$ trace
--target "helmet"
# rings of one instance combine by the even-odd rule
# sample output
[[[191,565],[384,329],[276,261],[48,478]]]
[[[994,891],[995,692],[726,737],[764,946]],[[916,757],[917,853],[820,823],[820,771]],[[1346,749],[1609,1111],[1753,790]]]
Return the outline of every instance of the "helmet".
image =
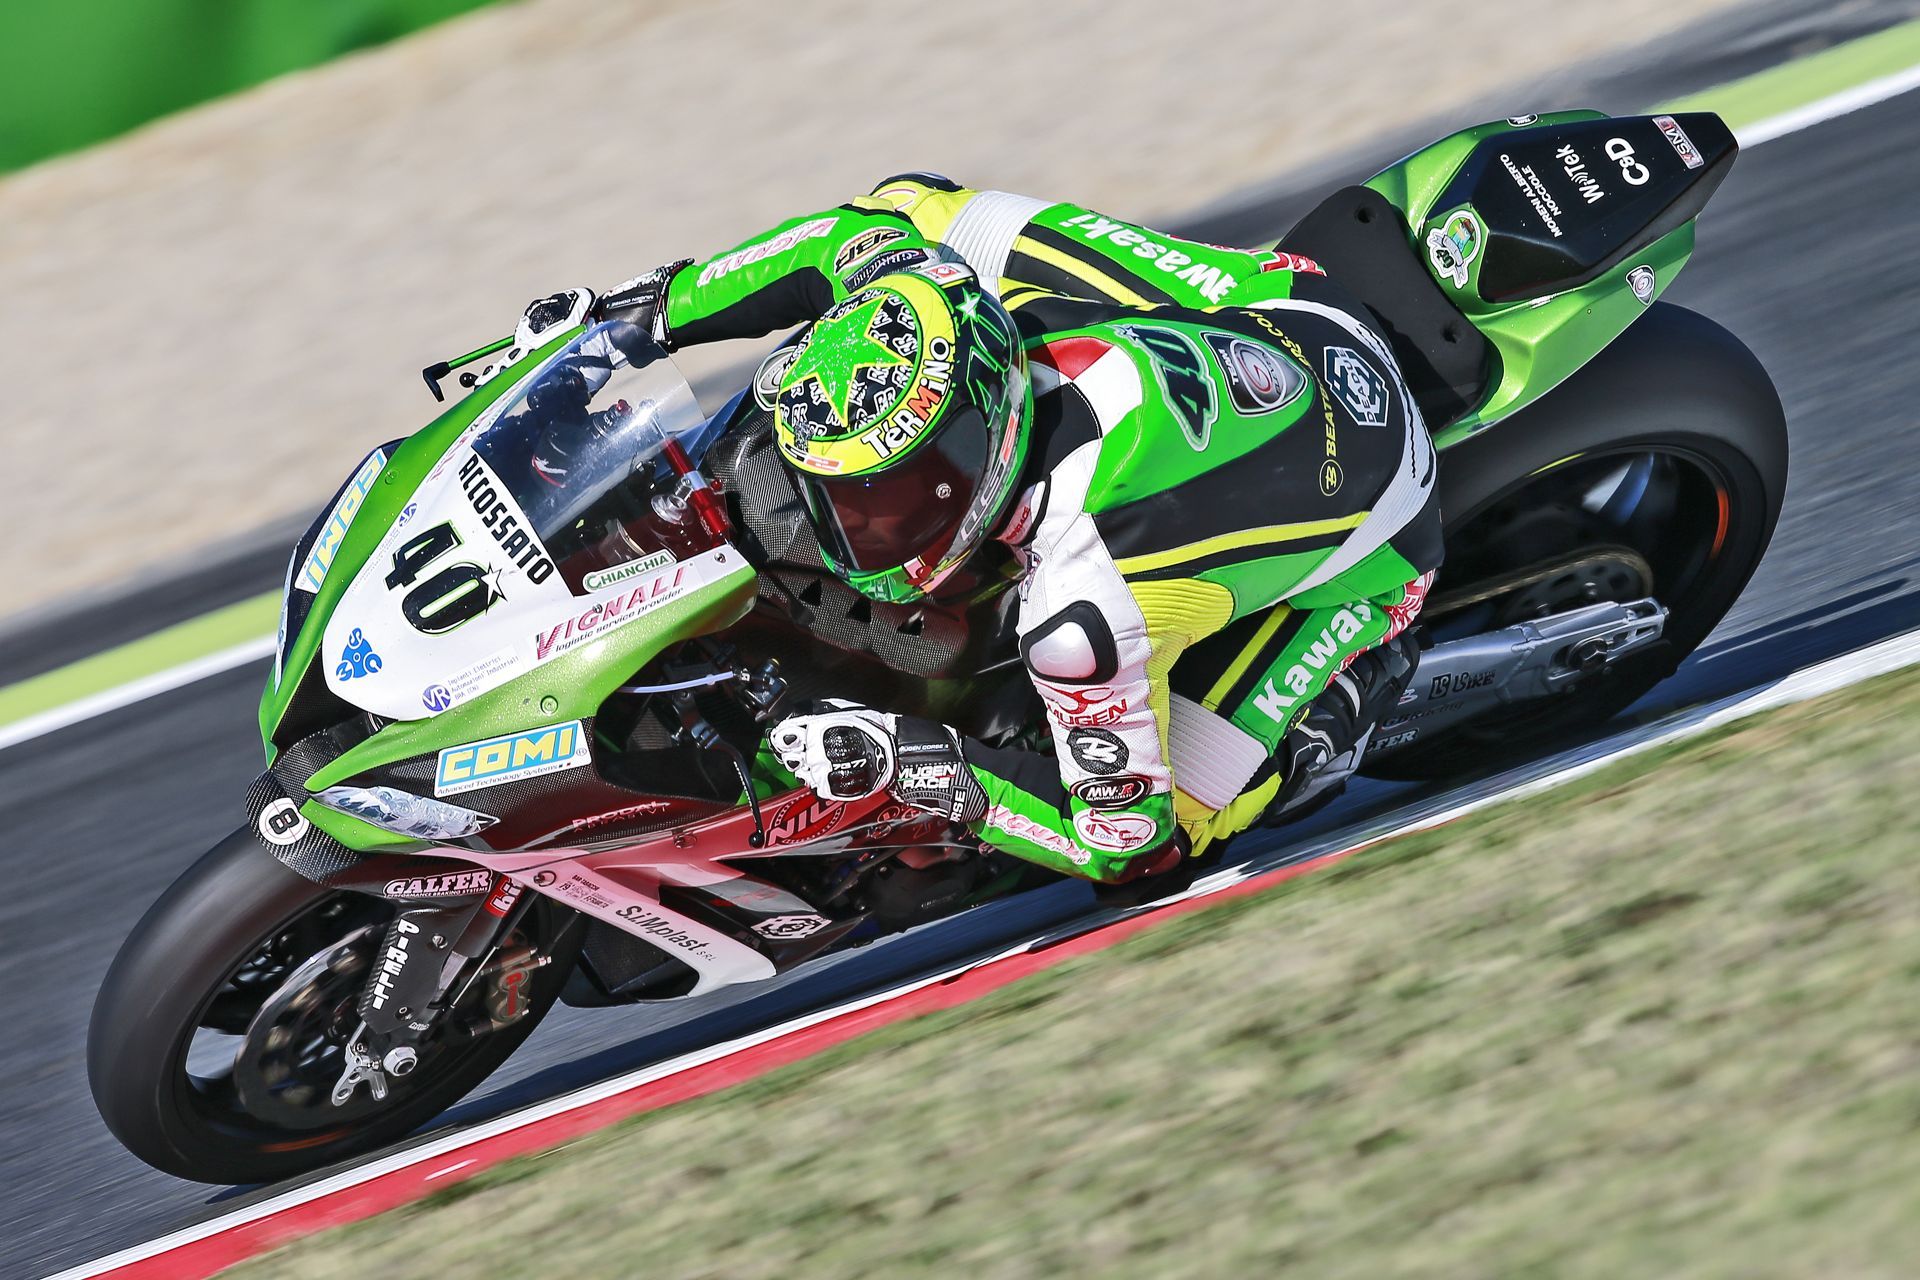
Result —
[[[795,473],[829,567],[856,589],[878,601],[905,602],[924,598],[986,540],[1010,502],[1027,446],[1031,404],[1025,361],[1010,316],[962,263],[937,259],[875,279],[829,310],[806,331],[785,365],[775,400],[775,428],[781,454]]]

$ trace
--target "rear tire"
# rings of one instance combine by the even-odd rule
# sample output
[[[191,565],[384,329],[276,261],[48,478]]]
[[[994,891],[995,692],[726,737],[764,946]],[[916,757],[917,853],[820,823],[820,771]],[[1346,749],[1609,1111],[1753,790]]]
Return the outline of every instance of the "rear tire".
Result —
[[[177,880],[137,925],[110,967],[95,1002],[88,1037],[88,1080],[102,1117],[116,1137],[144,1162],[172,1175],[202,1182],[236,1184],[272,1181],[307,1171],[398,1139],[437,1115],[488,1077],[534,1029],[554,1001],[579,949],[578,916],[537,901],[527,917],[553,960],[526,984],[527,1013],[508,1026],[423,1059],[416,1074],[394,1083],[389,1105],[333,1126],[307,1130],[280,1128],[245,1113],[228,1090],[207,1086],[191,1073],[187,1056],[201,1027],[212,1017],[217,993],[232,999],[231,979],[277,937],[318,913],[344,908],[384,920],[392,909],[378,900],[340,893],[305,879],[271,856],[245,827],[217,845]]]
[[[1652,595],[1671,611],[1662,644],[1548,704],[1518,704],[1367,763],[1366,775],[1399,780],[1430,780],[1531,759],[1618,713],[1668,677],[1724,617],[1758,566],[1776,526],[1786,488],[1788,441],[1783,409],[1768,375],[1745,345],[1713,321],[1677,306],[1657,302],[1619,339],[1534,405],[1442,454],[1440,482],[1448,558],[1436,581],[1435,597],[1468,590],[1478,576],[1488,576],[1486,557],[1467,548],[1498,545],[1499,530],[1486,527],[1494,519],[1524,530],[1529,486],[1544,490],[1571,466],[1639,455],[1657,457],[1665,467],[1696,469],[1719,511],[1683,506],[1649,552],[1660,552]],[[1556,548],[1515,546],[1514,561],[1547,558]],[[1685,535],[1703,543],[1695,554],[1675,544]]]

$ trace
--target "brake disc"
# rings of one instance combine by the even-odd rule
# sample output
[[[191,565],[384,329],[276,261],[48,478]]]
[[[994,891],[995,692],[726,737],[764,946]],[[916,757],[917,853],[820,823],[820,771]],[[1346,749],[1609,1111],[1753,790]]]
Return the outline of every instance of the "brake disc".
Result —
[[[330,1096],[345,1067],[348,1043],[360,1024],[356,1008],[383,926],[369,925],[354,931],[297,967],[277,990],[264,1001],[247,1030],[234,1060],[232,1078],[245,1111],[261,1120],[290,1129],[308,1129],[341,1122],[377,1109],[380,1103],[363,1092],[344,1105],[334,1105]]]

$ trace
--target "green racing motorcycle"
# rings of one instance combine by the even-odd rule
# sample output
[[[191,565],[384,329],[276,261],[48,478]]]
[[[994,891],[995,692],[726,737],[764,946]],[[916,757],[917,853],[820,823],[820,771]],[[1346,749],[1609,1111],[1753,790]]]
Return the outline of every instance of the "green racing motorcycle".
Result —
[[[500,342],[424,371],[436,398],[455,369],[468,393],[418,433],[371,451],[291,553],[275,659],[258,715],[268,766],[249,792],[246,823],[182,875],[129,936],[98,993],[89,1037],[89,1080],[106,1124],[136,1156],[185,1179],[246,1184],[295,1175],[403,1137],[487,1079],[559,1000],[587,1007],[699,997],[1051,880],[938,818],[883,797],[841,804],[782,786],[763,760],[764,729],[799,701],[832,695],[937,718],[987,742],[1041,744],[1046,720],[1012,653],[1009,593],[987,591],[956,608],[873,603],[831,577],[771,439],[769,387],[750,386],[708,415],[661,348],[618,318],[570,331],[536,351]],[[1440,449],[1448,558],[1422,616],[1417,680],[1373,738],[1365,771],[1393,778],[1443,778],[1536,752],[1625,708],[1672,672],[1730,608],[1766,549],[1784,494],[1787,433],[1775,388],[1745,346],[1710,320],[1657,299],[1692,253],[1696,217],[1735,159],[1737,143],[1713,114],[1617,118],[1581,111],[1489,123],[1448,137],[1321,203],[1278,246],[1313,257],[1376,312]],[[612,373],[583,395],[582,361]]]

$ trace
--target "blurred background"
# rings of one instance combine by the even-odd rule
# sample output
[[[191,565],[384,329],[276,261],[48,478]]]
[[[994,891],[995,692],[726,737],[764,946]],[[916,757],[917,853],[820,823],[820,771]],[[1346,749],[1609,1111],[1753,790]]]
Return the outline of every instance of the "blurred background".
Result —
[[[1327,7],[1231,0],[1176,6],[1138,2],[756,3],[749,0],[91,0],[83,5],[7,5],[0,21],[0,217],[0,357],[8,366],[0,538],[20,549],[0,579],[0,616],[198,558],[278,520],[285,543],[370,445],[417,428],[432,415],[417,369],[507,332],[523,302],[564,285],[606,286],[664,260],[715,252],[789,215],[839,202],[893,171],[933,168],[968,184],[1070,199],[1149,224],[1177,223],[1282,174],[1519,84],[1551,85],[1562,68],[1581,75],[1731,4],[1729,0],[1620,0],[1603,6],[1488,0],[1473,4],[1360,0]],[[740,362],[742,353],[696,352],[686,362],[695,375]]]

